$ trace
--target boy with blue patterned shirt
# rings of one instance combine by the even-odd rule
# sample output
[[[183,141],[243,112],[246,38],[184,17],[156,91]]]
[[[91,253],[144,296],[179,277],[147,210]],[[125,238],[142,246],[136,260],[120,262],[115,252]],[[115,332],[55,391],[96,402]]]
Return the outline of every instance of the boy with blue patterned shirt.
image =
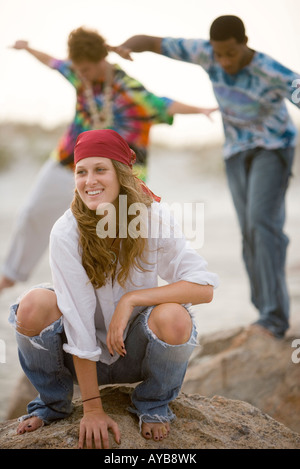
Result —
[[[252,50],[247,44],[248,40],[243,23],[237,16],[226,15],[218,18],[212,23],[210,30],[210,40],[174,38],[163,38],[147,36],[134,36],[118,47],[110,48],[127,59],[131,52],[151,51],[175,59],[200,65],[209,75],[222,117],[225,135],[224,154],[228,182],[237,214],[243,238],[243,256],[250,282],[252,302],[259,311],[259,318],[253,329],[260,330],[279,338],[283,337],[289,326],[289,299],[285,276],[285,262],[288,239],[283,230],[285,218],[285,197],[293,161],[297,135],[296,129],[287,111],[285,99],[300,107],[297,88],[300,83],[300,74],[290,70],[266,54]]]

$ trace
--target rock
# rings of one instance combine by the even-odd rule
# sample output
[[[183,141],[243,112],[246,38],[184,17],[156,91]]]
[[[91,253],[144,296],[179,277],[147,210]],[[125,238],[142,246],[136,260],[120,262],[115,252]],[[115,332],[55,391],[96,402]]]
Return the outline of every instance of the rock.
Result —
[[[6,419],[9,420],[17,418],[22,415],[27,414],[27,404],[37,396],[37,391],[25,375],[21,375],[15,387],[9,402],[8,407],[6,414]]]
[[[216,394],[232,399],[245,401],[260,409],[296,432],[300,433],[300,363],[292,362],[292,354],[294,350],[291,345],[295,336],[290,335],[283,340],[278,340],[264,334],[254,333],[247,333],[246,330],[233,329],[228,331],[211,334],[199,339],[201,345],[191,359],[186,375],[182,390],[187,393],[195,393],[211,397]]]
[[[182,393],[170,404],[177,417],[171,427],[171,432],[167,440],[157,443],[152,440],[145,440],[139,432],[138,419],[127,411],[130,401],[130,395],[132,387],[109,386],[102,389],[101,393],[105,410],[119,424],[122,440],[120,446],[116,444],[111,436],[111,449],[259,449],[300,449],[300,435],[294,432],[258,409],[247,403],[218,396],[210,398]],[[71,449],[77,447],[79,423],[82,416],[82,405],[79,398],[74,401],[75,406],[73,414],[68,418],[54,422],[33,432],[20,435],[16,434],[17,420],[12,420],[0,423],[0,448],[5,449]]]

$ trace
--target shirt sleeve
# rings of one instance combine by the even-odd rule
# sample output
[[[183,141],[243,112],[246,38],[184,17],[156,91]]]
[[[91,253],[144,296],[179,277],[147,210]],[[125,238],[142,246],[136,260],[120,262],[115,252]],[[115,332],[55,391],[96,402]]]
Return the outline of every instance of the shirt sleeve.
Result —
[[[267,57],[267,67],[269,64],[269,75],[270,85],[277,88],[283,97],[287,99],[298,107],[300,108],[300,74],[293,71],[283,65],[275,60]]]
[[[159,217],[161,226],[160,231],[162,235],[159,241],[158,258],[158,275],[164,280],[169,283],[173,283],[181,280],[204,285],[212,285],[215,289],[219,284],[219,280],[217,274],[207,271],[207,262],[192,248],[182,232],[181,228],[168,209],[164,208],[160,211]]]
[[[196,64],[201,66],[207,71],[212,64],[213,60],[213,51],[209,41],[201,39],[193,39],[175,38],[171,38],[167,37],[162,39],[161,46],[161,53],[166,56],[170,58],[178,60]]]
[[[75,88],[80,88],[78,87],[82,85],[82,83],[78,76],[72,67],[72,62],[68,60],[66,60],[52,59],[50,63],[50,67],[55,70],[56,70],[68,80]]]
[[[140,118],[144,118],[149,119],[149,117],[154,124],[164,123],[172,125],[173,121],[173,116],[168,113],[168,109],[175,100],[165,97],[160,97],[149,91],[137,80],[124,73],[120,75],[119,85],[121,89],[126,90],[126,92],[131,98],[133,102],[134,102],[144,110]]]
[[[67,339],[67,343],[63,345],[65,351],[80,358],[88,359],[94,361],[98,361],[101,354],[101,348],[97,345],[95,323],[94,317],[96,306],[96,300],[94,288],[90,282],[82,263],[78,250],[78,245],[64,237],[54,225],[50,238],[50,265],[52,274],[54,289],[57,296],[57,303],[63,317],[64,328]]]

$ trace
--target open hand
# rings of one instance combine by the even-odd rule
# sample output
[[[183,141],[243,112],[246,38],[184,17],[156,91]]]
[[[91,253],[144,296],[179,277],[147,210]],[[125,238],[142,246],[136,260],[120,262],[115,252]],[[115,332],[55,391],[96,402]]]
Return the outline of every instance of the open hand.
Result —
[[[93,448],[93,444],[96,449],[109,449],[109,443],[108,430],[111,429],[114,435],[115,441],[120,445],[120,431],[117,423],[111,418],[102,410],[93,410],[85,412],[80,424],[80,429],[78,447],[79,449],[83,449],[86,442],[86,448],[91,449]]]
[[[211,114],[219,109],[218,107],[213,107],[215,108],[200,108],[200,112],[203,114],[212,121],[213,120]]]
[[[132,50],[128,48],[121,45],[119,46],[110,46],[106,44],[106,47],[109,52],[114,52],[118,54],[121,57],[127,60],[132,61],[133,61],[132,57],[131,56]]]

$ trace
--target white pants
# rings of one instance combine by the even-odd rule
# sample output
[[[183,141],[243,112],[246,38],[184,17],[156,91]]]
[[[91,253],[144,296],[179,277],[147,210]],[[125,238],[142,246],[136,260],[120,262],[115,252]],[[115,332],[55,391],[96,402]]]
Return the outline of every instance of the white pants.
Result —
[[[74,192],[74,174],[72,170],[61,165],[56,161],[49,159],[43,166],[40,171],[36,181],[29,195],[29,198],[21,210],[17,220],[8,254],[3,267],[3,274],[10,279],[16,281],[26,281],[48,246],[50,232],[54,223],[70,206]]]

